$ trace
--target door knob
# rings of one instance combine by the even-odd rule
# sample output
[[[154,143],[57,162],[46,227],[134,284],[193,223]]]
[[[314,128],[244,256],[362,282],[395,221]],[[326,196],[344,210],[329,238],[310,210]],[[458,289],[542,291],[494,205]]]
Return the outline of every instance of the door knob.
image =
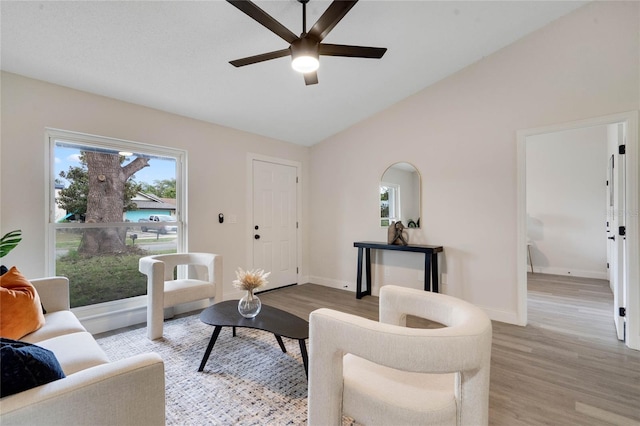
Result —
[[[260,239],[260,235],[259,234],[255,234],[254,237],[256,240]]]
[[[615,235],[614,236],[606,237],[610,240],[615,240]]]

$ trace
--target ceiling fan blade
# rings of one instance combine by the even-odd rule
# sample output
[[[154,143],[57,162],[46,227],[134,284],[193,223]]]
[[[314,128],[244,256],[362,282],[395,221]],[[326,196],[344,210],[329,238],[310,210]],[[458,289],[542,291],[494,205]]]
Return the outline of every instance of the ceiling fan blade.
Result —
[[[318,81],[317,72],[313,71],[315,72],[306,73],[304,74],[305,84],[308,85],[318,84]]]
[[[339,0],[334,0],[331,4],[314,25],[307,34],[318,42],[322,41],[337,24],[349,11],[357,2],[359,0],[351,0],[347,1]]]
[[[290,48],[280,50],[266,53],[249,57],[239,59],[228,62],[236,67],[240,67],[261,62],[282,57],[287,56],[291,54]]]
[[[369,58],[374,58],[378,59],[382,57],[388,49],[385,48],[369,47],[345,45],[327,44],[320,44],[318,51],[319,55],[332,56],[352,57]]]
[[[226,0],[231,4],[262,25],[289,43],[292,43],[299,38],[292,32],[252,2],[248,0]]]

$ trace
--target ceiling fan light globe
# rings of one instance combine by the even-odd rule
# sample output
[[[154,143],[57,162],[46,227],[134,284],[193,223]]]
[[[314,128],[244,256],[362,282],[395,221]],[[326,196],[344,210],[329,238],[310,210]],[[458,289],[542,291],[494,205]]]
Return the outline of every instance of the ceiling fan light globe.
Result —
[[[304,55],[302,56],[298,56],[292,59],[292,68],[296,71],[302,73],[307,73],[316,71],[319,67],[319,61],[317,57]]]

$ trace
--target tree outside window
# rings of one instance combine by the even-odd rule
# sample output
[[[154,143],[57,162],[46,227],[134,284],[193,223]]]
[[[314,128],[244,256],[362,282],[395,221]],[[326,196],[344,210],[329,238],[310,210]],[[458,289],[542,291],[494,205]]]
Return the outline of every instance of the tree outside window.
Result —
[[[156,152],[145,145],[143,151],[132,142],[123,147],[121,142],[109,147],[103,142],[95,145],[92,140],[68,140],[52,137],[51,142],[54,166],[51,227],[55,248],[55,274],[69,277],[71,307],[92,305],[139,296],[146,294],[146,277],[138,272],[138,258],[152,254],[175,253],[182,238],[182,223],[178,199],[181,195],[177,186],[179,158]],[[151,225],[150,219],[156,219]]]

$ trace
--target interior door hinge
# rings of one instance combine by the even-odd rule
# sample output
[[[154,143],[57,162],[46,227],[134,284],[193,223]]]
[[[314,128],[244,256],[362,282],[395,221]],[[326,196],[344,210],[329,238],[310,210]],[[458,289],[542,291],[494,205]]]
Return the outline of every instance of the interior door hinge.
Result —
[[[626,308],[624,307],[619,307],[619,316],[622,317],[626,317]]]
[[[618,152],[621,156],[622,155],[626,154],[626,145],[623,144],[618,146]]]
[[[298,176],[296,176],[296,183],[299,183]]]
[[[619,229],[619,235],[621,236],[625,236],[626,234],[626,227],[624,226],[620,226]]]

